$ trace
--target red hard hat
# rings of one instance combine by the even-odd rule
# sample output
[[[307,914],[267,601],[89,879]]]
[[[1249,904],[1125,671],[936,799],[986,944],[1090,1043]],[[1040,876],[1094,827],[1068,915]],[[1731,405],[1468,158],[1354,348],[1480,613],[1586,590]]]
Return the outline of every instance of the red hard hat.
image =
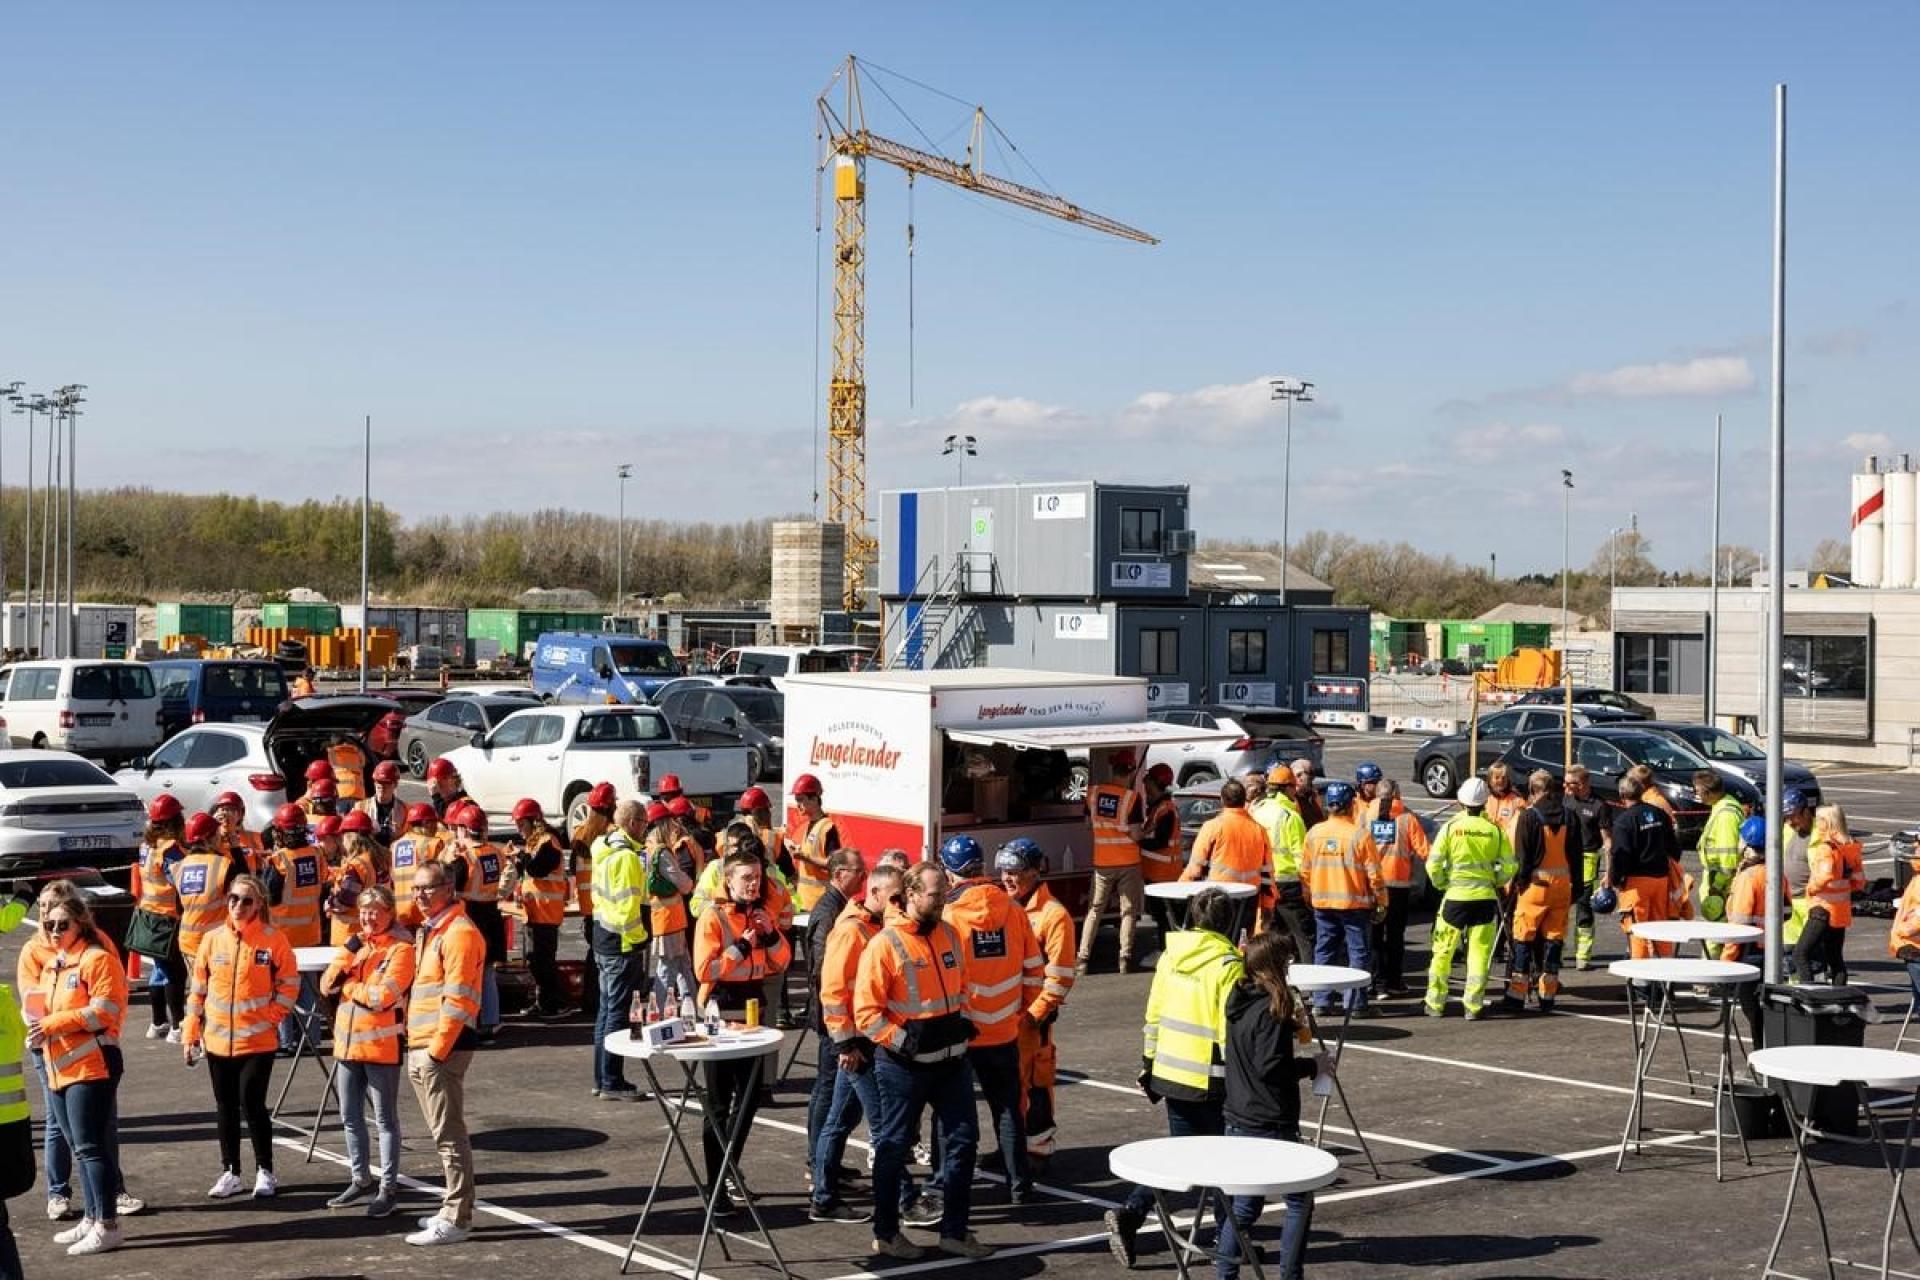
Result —
[[[529,797],[517,801],[512,810],[512,817],[515,822],[532,819],[544,821],[544,810],[538,801]]]
[[[372,778],[377,783],[397,783],[399,779],[399,768],[397,762],[390,760],[383,760],[375,766],[372,772]]]
[[[676,795],[666,805],[668,815],[679,818],[693,816],[694,808],[690,801],[683,795]]]
[[[236,792],[226,791],[217,796],[213,802],[212,809],[215,813],[222,808],[233,808],[240,809],[244,814],[245,806],[244,801]]]
[[[668,805],[655,800],[646,807],[646,819],[649,824],[660,822],[669,816]]]
[[[434,823],[438,821],[438,816],[430,804],[418,803],[409,807],[405,813],[405,823],[409,826],[428,823]]]
[[[612,784],[603,782],[594,786],[587,795],[586,802],[590,809],[606,812],[612,811],[617,805],[617,794]]]
[[[1152,781],[1163,787],[1170,787],[1174,780],[1174,774],[1171,766],[1165,763],[1160,763],[1151,767],[1146,774],[1147,779]]]
[[[312,782],[331,779],[333,775],[332,767],[326,760],[316,759],[307,766],[304,776],[307,781]]]
[[[371,835],[375,829],[371,817],[363,810],[355,809],[340,819],[339,830],[342,834],[353,832]]]
[[[440,780],[458,776],[458,770],[444,757],[435,759],[428,767],[427,776],[429,780]]]
[[[147,810],[148,821],[155,823],[165,822],[179,819],[184,811],[178,800],[170,794],[163,794],[154,798],[149,804]]]
[[[669,773],[662,776],[659,781],[656,789],[659,794],[670,797],[680,794],[682,790],[682,786],[677,774]]]
[[[736,811],[743,812],[770,811],[771,807],[770,799],[764,790],[757,786],[751,786],[741,793],[736,803]]]
[[[342,832],[342,821],[338,816],[328,815],[320,818],[313,828],[312,835],[315,840],[319,840],[336,837]]]
[[[306,814],[298,804],[289,803],[282,806],[276,813],[273,824],[276,828],[292,830],[306,825]]]
[[[197,812],[187,817],[184,828],[184,837],[186,842],[191,845],[201,844],[212,839],[218,831],[218,823],[209,813]]]
[[[484,834],[487,829],[487,821],[484,812],[478,805],[469,802],[456,806],[448,812],[445,820],[449,825],[472,832]]]
[[[1137,761],[1136,753],[1130,749],[1121,748],[1113,750],[1108,753],[1108,760],[1110,765],[1124,771],[1129,771],[1136,767]]]
[[[823,792],[822,784],[816,776],[809,773],[800,775],[795,781],[791,790],[794,796],[821,796]]]
[[[331,777],[314,781],[308,789],[309,796],[316,800],[333,800],[338,798],[338,786]]]

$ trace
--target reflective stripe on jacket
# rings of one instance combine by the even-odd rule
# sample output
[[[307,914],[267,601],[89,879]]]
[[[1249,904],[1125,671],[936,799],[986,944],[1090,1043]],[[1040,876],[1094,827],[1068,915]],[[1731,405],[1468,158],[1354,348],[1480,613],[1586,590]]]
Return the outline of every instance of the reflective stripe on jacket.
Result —
[[[322,943],[322,898],[329,872],[324,853],[317,846],[306,845],[292,848],[275,848],[269,855],[269,864],[282,880],[279,898],[271,907],[271,925],[295,947],[316,946]]]
[[[42,1049],[51,1087],[56,1091],[81,1081],[107,1079],[110,1073],[103,1049],[118,1046],[128,996],[125,969],[115,949],[83,940],[76,932],[69,932],[72,944],[47,954],[40,972],[40,998],[46,1010],[40,1024],[46,1039]]]
[[[1029,1015],[1038,1023],[1059,1012],[1073,985],[1076,969],[1076,930],[1070,913],[1052,894],[1044,882],[1037,886],[1024,905],[1030,926],[1040,947],[1043,961],[1041,990],[1030,994]]]
[[[844,1047],[853,1045],[865,1039],[855,1026],[853,1015],[854,987],[861,958],[870,942],[883,929],[883,922],[869,913],[861,902],[853,902],[843,910],[828,937],[821,967],[819,996],[824,1023],[831,1041]]]
[[[977,1029],[972,1044],[983,1048],[1010,1043],[1019,1037],[1020,1015],[1044,984],[1044,959],[1025,912],[999,884],[980,878],[963,880],[950,890],[943,918],[963,939],[963,973],[968,999],[967,1015]]]
[[[1380,853],[1383,882],[1389,888],[1410,888],[1414,881],[1414,865],[1416,860],[1423,863],[1428,859],[1430,848],[1425,829],[1418,817],[1396,806],[1398,811],[1390,817],[1375,817],[1366,824]]]
[[[647,942],[645,871],[640,852],[626,832],[615,827],[595,842],[592,851],[592,893],[595,924],[603,931],[619,938],[623,951],[632,951]]]
[[[1428,879],[1452,901],[1492,901],[1498,899],[1500,890],[1513,878],[1519,868],[1508,833],[1483,815],[1464,810],[1450,818],[1437,835],[1428,858]]]
[[[1168,820],[1168,838],[1164,847],[1151,849],[1140,843],[1139,849],[1145,883],[1170,882],[1178,879],[1185,866],[1183,835],[1178,809],[1170,794],[1166,794],[1151,806],[1144,822],[1143,838],[1153,835],[1163,820]]]
[[[180,913],[180,905],[177,893],[168,874],[169,855],[179,848],[175,841],[169,838],[144,850],[140,865],[139,908],[152,914],[176,919]]]
[[[1276,792],[1270,792],[1249,810],[1266,832],[1273,865],[1273,873],[1277,883],[1297,883],[1301,878],[1300,859],[1306,828],[1296,802]]]
[[[1185,1101],[1196,1101],[1225,1095],[1226,996],[1245,971],[1241,955],[1223,935],[1204,930],[1187,930],[1171,933],[1150,987],[1143,1030],[1144,1052],[1155,1087],[1167,1097]]]
[[[573,883],[566,869],[566,859],[564,852],[555,870],[546,876],[525,875],[519,883],[518,896],[529,924],[557,926],[563,922],[568,898],[573,889]],[[551,833],[540,832],[528,847],[529,855],[536,856],[548,848],[559,844]]]
[[[202,1044],[207,1053],[225,1058],[275,1051],[280,1022],[293,1011],[299,997],[300,977],[293,949],[285,935],[255,918],[238,933],[226,923],[206,935],[192,969],[183,1034],[185,1044]]]
[[[191,851],[167,871],[177,895],[180,906],[179,944],[182,954],[190,960],[196,955],[204,937],[226,921],[225,891],[238,868],[226,852]]]
[[[324,977],[322,987],[330,987],[337,978],[344,978],[335,1018],[334,1055],[339,1061],[396,1064],[400,1061],[408,997],[415,973],[416,955],[411,940],[388,932],[364,937],[357,953],[342,948]]]
[[[1808,909],[1825,907],[1831,928],[1845,928],[1851,925],[1853,893],[1866,887],[1860,845],[1856,842],[1837,843],[1822,834],[1808,844],[1809,875],[1805,897]]]
[[[434,1060],[443,1061],[456,1049],[463,1034],[470,1034],[478,1023],[486,948],[485,940],[460,903],[453,903],[415,937],[414,979],[407,1004],[406,1038],[410,1049],[424,1049]]]
[[[1180,878],[1184,881],[1206,880],[1217,883],[1243,884],[1256,888],[1260,901],[1267,902],[1273,898],[1273,867],[1267,831],[1242,808],[1224,809],[1203,825],[1197,835],[1187,865]]]
[[[853,1016],[856,1029],[876,1046],[887,1049],[910,1065],[931,1066],[965,1054],[968,1041],[967,997],[962,943],[954,929],[942,921],[922,933],[919,925],[901,920],[879,932],[862,953],[855,981]]]
[[[1139,865],[1142,851],[1127,830],[1133,819],[1138,796],[1129,788],[1111,782],[1090,788],[1087,801],[1093,843],[1092,866],[1099,868],[1122,868]]]
[[[418,926],[422,919],[412,897],[412,883],[417,869],[428,862],[441,860],[447,841],[445,836],[420,834],[411,830],[395,840],[391,848],[391,873],[398,918],[410,928]]]
[[[471,903],[498,903],[503,871],[503,856],[499,847],[487,841],[472,847],[460,849],[459,856],[467,863],[468,871],[466,887],[461,893],[462,900]]]
[[[723,1011],[738,1011],[747,998],[757,998],[766,979],[784,973],[792,961],[791,946],[784,933],[776,929],[772,945],[752,941],[743,948],[735,945],[747,940],[750,913],[757,908],[772,916],[773,912],[762,903],[746,908],[728,899],[715,902],[697,921],[694,933],[694,973],[699,984],[698,999],[703,1009],[708,999],[718,997]]]
[[[1384,895],[1384,880],[1378,851],[1368,827],[1357,825],[1350,817],[1335,814],[1307,832],[1301,866],[1311,907],[1321,910],[1368,910]]]

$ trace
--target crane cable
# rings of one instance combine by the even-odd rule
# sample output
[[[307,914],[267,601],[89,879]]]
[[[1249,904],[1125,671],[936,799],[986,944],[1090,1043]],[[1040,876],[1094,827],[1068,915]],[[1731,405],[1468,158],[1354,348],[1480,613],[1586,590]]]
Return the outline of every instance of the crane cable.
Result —
[[[909,409],[915,406],[915,316],[914,261],[915,237],[914,206],[915,174],[910,170],[906,173],[908,214],[906,225],[906,237],[908,264],[909,372]]]

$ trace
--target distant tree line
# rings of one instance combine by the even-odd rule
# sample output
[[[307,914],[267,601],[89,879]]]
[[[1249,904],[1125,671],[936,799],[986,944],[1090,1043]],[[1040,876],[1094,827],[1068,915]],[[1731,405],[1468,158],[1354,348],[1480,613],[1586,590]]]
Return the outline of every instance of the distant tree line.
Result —
[[[357,598],[360,578],[361,512],[350,500],[292,503],[229,495],[190,495],[126,488],[77,494],[75,570],[80,598],[108,601],[157,600],[192,595],[269,597],[305,586],[342,601]],[[370,574],[377,597],[469,607],[507,603],[528,588],[573,588],[611,600],[616,580],[616,521],[610,517],[560,510],[431,518],[410,523],[378,503],[370,511]],[[770,592],[771,520],[691,524],[628,519],[625,587],[629,595],[678,596],[690,602],[719,603],[766,597]],[[25,492],[11,489],[4,496],[5,577],[12,591],[22,584],[25,526]],[[41,532],[37,510],[32,575],[42,579]]]

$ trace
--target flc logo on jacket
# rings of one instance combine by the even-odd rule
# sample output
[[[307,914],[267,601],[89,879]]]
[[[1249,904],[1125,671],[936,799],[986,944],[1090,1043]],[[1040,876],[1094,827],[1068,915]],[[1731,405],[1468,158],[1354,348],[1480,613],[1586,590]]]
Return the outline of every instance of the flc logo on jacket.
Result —
[[[1095,806],[1096,816],[1105,819],[1114,819],[1118,816],[1120,805],[1120,794],[1109,792],[1103,792],[1096,797]]]

